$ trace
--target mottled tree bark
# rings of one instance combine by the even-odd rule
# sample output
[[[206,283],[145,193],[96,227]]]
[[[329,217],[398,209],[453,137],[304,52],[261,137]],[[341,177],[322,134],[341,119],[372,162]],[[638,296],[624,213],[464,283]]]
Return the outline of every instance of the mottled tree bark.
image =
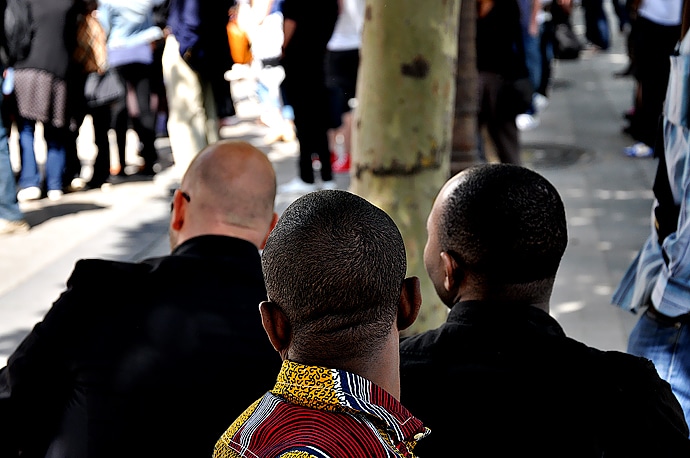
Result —
[[[476,68],[476,50],[475,41],[476,19],[476,1],[467,1],[462,1],[458,37],[458,50],[455,103],[450,174],[453,175],[478,162],[477,143],[478,86],[478,74]]]
[[[455,79],[457,60],[457,32],[461,0],[397,0],[393,2],[380,0],[367,0],[357,93],[358,106],[354,113],[352,162],[350,191],[367,199],[387,212],[397,223],[405,240],[408,262],[408,276],[419,276],[422,286],[423,304],[419,319],[407,333],[411,334],[435,327],[445,321],[448,309],[438,298],[424,268],[423,251],[426,241],[426,220],[435,196],[449,175],[456,86]]]

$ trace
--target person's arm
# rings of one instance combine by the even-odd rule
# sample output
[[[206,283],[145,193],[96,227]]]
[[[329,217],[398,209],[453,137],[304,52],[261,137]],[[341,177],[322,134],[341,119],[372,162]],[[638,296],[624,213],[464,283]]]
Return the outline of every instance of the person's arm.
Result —
[[[690,305],[687,300],[690,282],[690,209],[685,205],[681,205],[675,232],[670,236],[664,239],[661,246],[664,257],[664,264],[652,292],[652,300],[658,312],[669,316],[690,315]],[[687,201],[690,197],[690,187],[686,182],[677,192],[681,193],[681,198]]]
[[[45,316],[24,339],[10,356],[6,367],[0,369],[0,432],[0,456],[20,456],[16,453],[28,449],[39,450],[51,441],[64,410],[70,387],[69,377],[69,365],[66,361],[65,351],[76,339],[78,332],[75,331],[83,321],[83,315],[76,306],[81,295],[72,289],[68,281],[68,288],[53,305]]]
[[[530,14],[529,29],[528,31],[530,35],[534,37],[538,36],[539,32],[538,15],[542,7],[541,0],[532,0],[532,8]]]
[[[633,429],[626,442],[635,444],[638,432],[643,430],[645,438],[639,445],[648,450],[653,449],[656,456],[673,457],[690,457],[690,447],[689,430],[685,420],[683,411],[669,384],[660,378],[652,362],[644,359],[644,369],[630,374],[630,383],[633,387],[623,387],[622,393],[629,393],[630,397],[622,408],[624,412],[629,408],[627,418],[640,429]],[[634,449],[635,445],[631,445],[630,451]]]
[[[283,43],[282,48],[283,54],[293,36],[297,26],[296,20],[285,18],[283,22]]]

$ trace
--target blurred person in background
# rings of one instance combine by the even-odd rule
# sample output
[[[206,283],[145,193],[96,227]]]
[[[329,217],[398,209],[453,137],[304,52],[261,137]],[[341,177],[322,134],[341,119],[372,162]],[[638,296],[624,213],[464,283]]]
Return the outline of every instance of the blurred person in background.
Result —
[[[581,4],[584,10],[585,22],[585,36],[588,41],[588,46],[593,49],[604,51],[609,49],[610,45],[610,31],[609,22],[604,7],[604,0],[581,0]]]
[[[19,207],[17,199],[17,191],[15,175],[12,166],[8,142],[9,128],[10,124],[5,124],[6,117],[0,115],[0,235],[26,232],[31,228],[26,221],[23,213]],[[4,80],[9,63],[4,34],[0,34],[0,86],[5,90]],[[0,104],[2,104],[5,95],[0,95]],[[0,105],[0,112],[2,109],[2,105]]]
[[[260,121],[271,129],[264,139],[267,144],[271,144],[280,141],[290,142],[295,140],[294,114],[291,106],[285,103],[283,91],[281,84],[285,76],[285,72],[280,62],[283,40],[283,31],[282,0],[254,0],[251,5],[253,13],[257,23],[251,32],[251,48],[254,59],[252,63],[252,70],[256,75],[256,94],[261,108]]]
[[[356,102],[356,91],[365,8],[365,0],[339,0],[340,12],[332,35],[327,45],[326,60],[326,83],[331,99],[332,123],[329,132],[329,143],[333,158],[332,167],[334,173],[344,173],[349,171],[350,163],[352,119],[352,109]]]
[[[66,158],[65,169],[63,175],[63,189],[71,192],[99,188],[109,180],[111,171],[110,144],[108,135],[111,123],[111,105],[107,104],[96,106],[90,106],[87,102],[85,95],[85,88],[88,75],[94,71],[105,70],[98,65],[102,61],[94,55],[88,63],[83,55],[75,55],[68,69],[68,97],[67,106],[69,122],[69,128],[67,140],[65,144]],[[87,115],[90,115],[96,152],[92,167],[92,175],[87,183],[82,176],[82,163],[78,151],[78,142],[82,127]],[[97,18],[98,0],[77,0],[82,2],[82,8],[79,13],[78,20],[81,28],[87,19],[95,20],[94,24],[100,24]],[[91,27],[86,27],[87,32],[82,35],[78,32],[78,42],[93,42],[95,38]],[[104,62],[107,67],[107,46],[104,53]],[[90,65],[96,65],[96,70]]]
[[[151,176],[155,174],[154,165],[159,157],[155,148],[155,114],[151,107],[151,82],[154,75],[153,64],[153,51],[156,41],[163,37],[163,30],[153,23],[153,8],[162,4],[165,0],[99,0],[98,17],[107,33],[108,59],[110,67],[114,68],[126,89],[126,94],[112,106],[112,120],[116,135],[120,165],[119,176],[126,176],[126,154],[127,132],[131,124],[138,137],[141,147],[138,153],[143,158],[143,163],[136,174]]]
[[[66,79],[68,69],[76,42],[76,30],[78,9],[79,5],[72,0],[27,0],[33,19],[31,44],[28,56],[14,63],[15,75],[15,92],[18,114],[17,122],[21,154],[21,167],[18,197],[19,202],[42,198],[44,186],[49,200],[60,200],[63,194],[63,175],[65,164],[65,144],[68,134],[67,111],[67,101],[68,91]],[[34,151],[35,124],[41,122],[47,148],[45,167],[45,183],[43,183]]]
[[[305,193],[321,188],[335,189],[336,185],[332,175],[331,158],[327,133],[329,125],[329,102],[325,79],[325,57],[327,44],[331,37],[339,14],[338,0],[322,0],[315,2],[304,0],[284,0],[282,7],[284,40],[282,58],[280,62],[285,71],[285,77],[282,83],[286,101],[293,108],[297,139],[299,144],[298,176],[280,187],[280,192]],[[321,185],[316,184],[313,158],[319,160]]]
[[[516,0],[477,0],[476,47],[476,61],[479,74],[479,89],[478,134],[481,159],[486,160],[482,135],[482,129],[486,128],[500,162],[517,164],[521,164],[519,134],[516,118],[522,111],[513,106],[513,97],[504,97],[510,81],[528,78],[528,73],[524,50],[519,7]],[[530,99],[533,91],[529,95]]]
[[[176,179],[182,177],[190,162],[205,146],[217,142],[219,138],[219,121],[213,86],[232,66],[227,29],[229,9],[235,2],[231,0],[215,0],[211,1],[191,0],[171,0],[168,14],[166,42],[162,57],[163,73],[168,103],[168,131],[174,163]]]
[[[654,155],[654,145],[665,99],[670,70],[670,57],[681,37],[681,24],[683,0],[644,0],[640,2],[634,2],[631,34],[632,46],[634,53],[634,64],[633,75],[637,83],[634,108],[630,117],[630,125],[623,130],[635,140],[634,144],[624,148],[624,154],[631,157],[650,157]]]

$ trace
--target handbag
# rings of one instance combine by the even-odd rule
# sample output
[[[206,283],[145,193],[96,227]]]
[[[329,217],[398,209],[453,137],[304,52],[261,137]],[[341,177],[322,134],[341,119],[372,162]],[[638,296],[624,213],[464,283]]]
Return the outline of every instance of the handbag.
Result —
[[[554,37],[553,50],[555,59],[564,60],[574,60],[579,58],[579,55],[582,48],[582,45],[569,23],[565,22],[556,24],[553,31]]]
[[[125,94],[125,88],[120,78],[114,69],[110,68],[102,74],[96,72],[92,72],[87,75],[84,91],[85,98],[88,106],[93,108],[111,104],[119,99],[124,98]]]

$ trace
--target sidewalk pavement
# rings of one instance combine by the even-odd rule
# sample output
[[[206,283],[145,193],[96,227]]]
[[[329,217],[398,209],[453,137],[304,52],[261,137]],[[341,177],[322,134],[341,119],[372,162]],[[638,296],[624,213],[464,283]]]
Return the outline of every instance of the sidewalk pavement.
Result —
[[[651,187],[656,164],[653,158],[627,158],[621,151],[633,141],[620,132],[623,125],[622,113],[632,104],[633,83],[630,78],[614,78],[612,74],[627,65],[624,39],[612,26],[612,48],[607,52],[584,52],[578,61],[555,61],[549,105],[542,111],[539,127],[522,134],[525,165],[542,173],[558,188],[565,202],[570,234],[569,244],[558,275],[552,300],[552,313],[562,324],[567,334],[590,345],[605,349],[625,350],[628,335],[636,320],[635,316],[610,305],[611,295],[626,268],[648,235],[652,197]],[[171,187],[175,182],[169,166],[172,160],[166,138],[160,138],[157,145],[164,169],[150,181],[129,181],[104,189],[66,194],[58,203],[45,200],[21,204],[32,227],[29,233],[0,237],[0,365],[61,293],[75,262],[80,258],[95,257],[132,261],[168,253],[167,228]],[[255,121],[258,116],[256,100],[252,96],[252,79],[241,79],[232,82],[242,123],[222,130],[223,137],[245,139],[266,152],[276,168],[279,184],[289,181],[296,174],[297,146],[295,142],[267,145],[262,142],[267,130]],[[80,156],[87,165],[94,159],[88,123],[80,140]],[[278,195],[277,208],[281,213],[297,195]],[[336,180],[340,189],[348,189],[348,175],[337,175]],[[10,145],[16,155],[16,133]],[[129,288],[113,284],[111,288]]]

